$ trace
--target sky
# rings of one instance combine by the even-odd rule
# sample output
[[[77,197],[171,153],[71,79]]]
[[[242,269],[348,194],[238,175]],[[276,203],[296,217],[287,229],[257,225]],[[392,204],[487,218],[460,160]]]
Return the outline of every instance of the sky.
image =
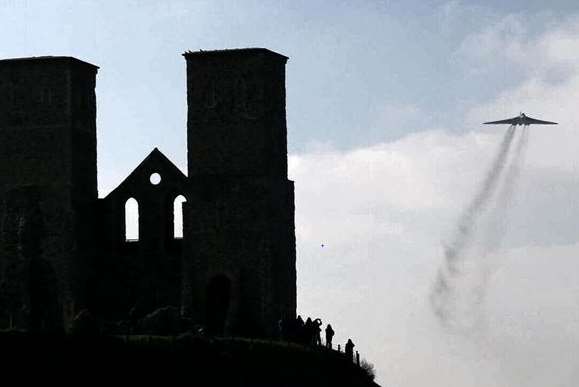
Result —
[[[241,1],[26,1],[0,0],[0,58],[52,55],[71,55],[100,66],[97,81],[99,195],[103,198],[156,146],[185,172],[186,168],[186,113],[185,62],[181,54],[186,51],[244,47],[265,47],[290,57],[286,69],[289,175],[295,182],[298,289],[298,312],[332,323],[339,343],[351,337],[362,356],[375,365],[378,384],[392,386],[502,387],[507,386],[576,386],[579,382],[579,191],[578,118],[574,115],[579,95],[579,4],[574,1]],[[443,257],[443,246],[450,238],[460,214],[477,190],[506,128],[481,126],[481,122],[515,116],[522,110],[535,117],[560,122],[558,127],[531,127],[528,147],[514,196],[502,218],[503,240],[486,259],[491,271],[484,301],[476,308],[482,323],[467,332],[448,330],[434,315],[428,298]]]

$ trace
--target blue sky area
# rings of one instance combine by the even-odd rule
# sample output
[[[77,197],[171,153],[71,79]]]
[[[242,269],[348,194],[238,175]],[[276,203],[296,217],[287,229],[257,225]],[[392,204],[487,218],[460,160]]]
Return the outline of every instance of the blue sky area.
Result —
[[[71,55],[101,66],[97,82],[98,109],[99,171],[106,180],[100,183],[106,192],[114,182],[107,180],[112,168],[127,173],[156,145],[181,167],[185,167],[186,106],[185,95],[185,63],[180,53],[189,50],[258,46],[272,49],[290,57],[287,69],[289,152],[304,152],[311,144],[348,149],[394,139],[407,133],[433,127],[461,130],[465,110],[492,97],[500,90],[521,81],[522,73],[497,65],[477,71],[472,58],[465,58],[461,48],[467,37],[497,23],[506,13],[524,19],[524,24],[513,25],[513,33],[532,35],[550,23],[555,23],[576,7],[572,1],[551,1],[547,10],[541,1],[478,2],[442,1],[230,1],[122,1],[0,1],[0,58],[43,55]]]

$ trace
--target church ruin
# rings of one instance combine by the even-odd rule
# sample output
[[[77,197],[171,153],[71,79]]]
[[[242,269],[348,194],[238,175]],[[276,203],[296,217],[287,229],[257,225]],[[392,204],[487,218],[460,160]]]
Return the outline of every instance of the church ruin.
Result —
[[[217,334],[273,337],[280,319],[296,317],[296,286],[294,214],[294,185],[287,177],[287,138],[285,103],[285,66],[287,57],[263,48],[231,49],[183,53],[187,67],[187,176],[156,148],[105,198],[97,198],[96,104],[95,85],[98,67],[71,57],[38,57],[0,60],[0,327],[39,331],[68,331],[76,314],[87,309],[101,322],[124,320],[132,309],[144,314],[166,306],[178,307],[183,316]],[[126,239],[125,211],[128,204],[138,208],[138,240]],[[183,235],[174,234],[174,205],[183,215]]]

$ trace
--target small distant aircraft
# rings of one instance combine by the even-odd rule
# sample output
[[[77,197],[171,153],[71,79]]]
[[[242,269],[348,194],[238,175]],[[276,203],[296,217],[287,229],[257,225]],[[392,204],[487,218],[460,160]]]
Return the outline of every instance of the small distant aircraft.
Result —
[[[555,125],[559,123],[557,123],[548,121],[544,121],[532,118],[528,116],[521,112],[519,116],[508,119],[496,121],[486,122],[483,124],[499,124],[518,125],[522,125],[527,126],[532,124],[543,125]]]

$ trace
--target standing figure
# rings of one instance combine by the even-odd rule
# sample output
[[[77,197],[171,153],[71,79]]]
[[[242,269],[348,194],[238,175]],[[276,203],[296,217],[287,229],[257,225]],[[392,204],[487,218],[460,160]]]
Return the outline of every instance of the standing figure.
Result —
[[[314,345],[320,345],[321,347],[321,332],[322,320],[318,318],[314,320],[313,325],[313,336]]]
[[[347,357],[350,362],[353,362],[353,350],[355,346],[351,340],[349,338],[345,346],[345,353]]]
[[[312,345],[313,343],[313,339],[314,329],[313,322],[310,317],[308,317],[305,323],[304,328],[303,343],[308,345]]]
[[[332,349],[332,340],[335,333],[330,324],[328,324],[325,330],[326,348],[331,349]]]
[[[305,326],[304,321],[301,316],[299,314],[294,325],[293,329],[292,336],[295,342],[303,342],[304,332],[305,329],[304,324]]]

